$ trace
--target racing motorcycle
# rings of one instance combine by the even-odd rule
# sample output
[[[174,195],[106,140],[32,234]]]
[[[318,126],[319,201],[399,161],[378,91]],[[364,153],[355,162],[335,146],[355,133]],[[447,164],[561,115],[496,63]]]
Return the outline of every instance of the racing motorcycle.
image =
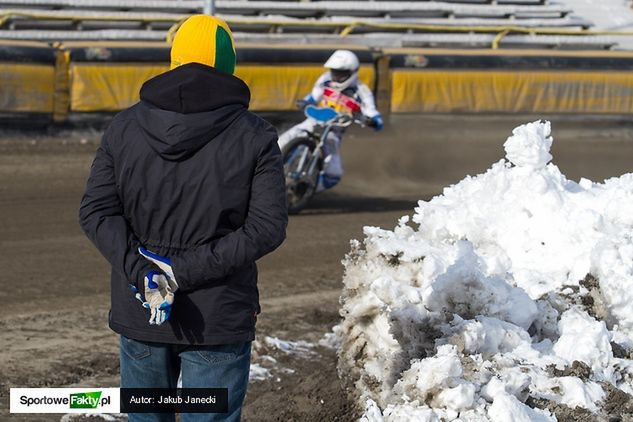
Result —
[[[308,117],[314,119],[317,123],[312,131],[307,131],[288,142],[282,149],[287,194],[288,214],[297,214],[304,208],[315,194],[320,173],[323,169],[325,154],[324,147],[329,134],[333,128],[343,128],[355,123],[364,126],[369,122],[363,115],[354,116],[346,113],[340,113],[332,108],[309,105],[304,110],[304,114]]]

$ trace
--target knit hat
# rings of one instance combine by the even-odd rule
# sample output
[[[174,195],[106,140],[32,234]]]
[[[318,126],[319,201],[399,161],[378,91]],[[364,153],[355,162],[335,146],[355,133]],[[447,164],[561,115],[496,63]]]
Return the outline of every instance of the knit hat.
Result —
[[[190,17],[181,25],[176,34],[171,49],[171,70],[181,65],[194,62],[210,66],[233,75],[236,62],[236,55],[231,31],[225,21],[216,17],[205,15],[195,15]]]

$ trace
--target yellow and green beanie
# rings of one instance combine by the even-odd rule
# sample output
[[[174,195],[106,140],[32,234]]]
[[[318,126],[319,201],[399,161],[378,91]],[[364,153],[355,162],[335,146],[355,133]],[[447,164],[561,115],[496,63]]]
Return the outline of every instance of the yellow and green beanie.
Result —
[[[176,34],[171,49],[171,64],[170,69],[189,63],[195,62],[210,66],[230,74],[234,73],[236,62],[236,56],[232,34],[226,22],[216,17],[205,15],[195,15],[190,17],[181,25]]]

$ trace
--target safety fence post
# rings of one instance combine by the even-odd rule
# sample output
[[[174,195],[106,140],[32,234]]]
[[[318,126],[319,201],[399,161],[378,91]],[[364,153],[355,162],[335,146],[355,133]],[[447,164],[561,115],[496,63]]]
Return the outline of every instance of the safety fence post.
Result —
[[[63,44],[57,44],[56,47],[55,82],[53,116],[53,122],[65,122],[68,118],[70,106],[70,52],[64,49]]]
[[[391,93],[392,89],[391,84],[391,80],[390,63],[391,57],[381,53],[376,62],[376,85],[374,90],[376,98],[376,104],[379,111],[384,115],[388,115],[391,111]]]

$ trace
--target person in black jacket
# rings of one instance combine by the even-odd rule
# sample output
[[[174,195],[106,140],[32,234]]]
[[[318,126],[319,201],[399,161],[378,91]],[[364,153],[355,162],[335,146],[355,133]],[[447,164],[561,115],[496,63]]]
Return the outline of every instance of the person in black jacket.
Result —
[[[116,116],[105,132],[95,157],[80,208],[80,223],[86,234],[112,266],[109,327],[121,335],[121,387],[175,387],[180,372],[183,387],[225,387],[229,389],[229,410],[227,414],[183,415],[183,420],[238,420],[248,381],[251,342],[255,335],[255,324],[259,308],[256,260],[277,248],[284,241],[287,222],[286,197],[283,167],[275,129],[262,119],[248,111],[250,92],[246,84],[234,76],[235,52],[231,33],[225,22],[211,16],[197,15],[189,18],[178,31],[171,49],[172,69],[147,81],[141,88],[139,102]],[[173,414],[130,414],[130,420],[173,420]]]

